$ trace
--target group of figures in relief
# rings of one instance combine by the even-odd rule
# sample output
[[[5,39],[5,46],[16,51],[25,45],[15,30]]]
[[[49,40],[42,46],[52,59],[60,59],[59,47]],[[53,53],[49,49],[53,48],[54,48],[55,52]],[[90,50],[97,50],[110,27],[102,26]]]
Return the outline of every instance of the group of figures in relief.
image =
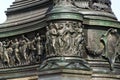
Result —
[[[47,28],[46,39],[47,37],[46,46],[46,52],[48,52],[47,56],[82,56],[82,53],[84,49],[82,49],[83,47],[84,42],[84,38],[83,27],[80,22],[70,21],[66,21],[57,23],[56,22],[50,23],[50,24]]]
[[[2,41],[0,43],[0,63],[1,67],[6,67],[4,66],[10,67],[19,65],[23,65],[27,64],[25,65],[36,63],[40,61],[40,57],[43,51],[43,47],[41,42],[41,38],[38,32],[37,35],[33,38],[35,39],[29,40],[28,38],[23,35],[20,37],[20,39],[15,38],[14,40],[10,40]]]
[[[108,60],[108,61],[110,65],[110,69],[113,70],[114,66],[114,64],[116,61],[120,61],[120,37],[118,32],[117,29],[110,28],[106,32],[102,30],[101,31],[97,31],[92,29],[89,29],[86,33],[89,35],[87,36],[85,35],[85,31],[83,31],[83,27],[81,23],[82,22],[68,21],[63,21],[59,22],[51,22],[47,28],[46,37],[46,53],[47,57],[60,56],[71,56],[82,57],[84,58],[90,56],[93,58],[105,59]],[[99,33],[100,32],[102,33]]]
[[[3,66],[11,66],[22,65],[40,62],[41,58],[41,55],[45,54],[45,58],[59,56],[59,57],[66,56],[73,56],[77,57],[88,58],[88,56],[92,56],[92,58],[98,58],[102,57],[102,59],[107,59],[109,62],[111,70],[113,70],[114,66],[114,64],[116,60],[120,62],[120,37],[118,32],[117,29],[115,29],[111,28],[106,31],[100,30],[102,31],[98,31],[91,29],[89,29],[86,31],[84,31],[84,27],[82,24],[82,22],[76,21],[58,21],[60,22],[55,21],[57,22],[52,22],[47,26],[46,39],[45,44],[43,44],[39,33],[32,39],[26,38],[23,34],[20,38],[16,38],[11,40],[1,41],[0,44],[0,64]],[[87,32],[86,33],[88,36],[85,35],[85,32]],[[45,51],[47,52],[43,53],[45,49]],[[101,33],[98,32],[103,32]]]

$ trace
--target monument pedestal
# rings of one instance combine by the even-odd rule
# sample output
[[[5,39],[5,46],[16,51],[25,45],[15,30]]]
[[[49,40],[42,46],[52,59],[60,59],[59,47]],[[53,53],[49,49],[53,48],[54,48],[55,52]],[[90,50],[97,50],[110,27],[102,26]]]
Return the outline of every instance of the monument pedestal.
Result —
[[[100,59],[90,59],[92,60],[88,60],[89,65],[91,66],[93,74],[92,72],[92,79],[90,80],[120,80],[120,74],[119,69],[120,71],[119,65],[120,67],[119,63],[115,63],[114,68],[113,70],[110,70],[110,67],[108,66],[110,66],[108,62],[104,60]]]
[[[105,74],[101,73],[95,73],[97,74],[92,74],[92,79],[90,80],[120,80],[120,75],[118,74],[113,74],[107,73],[109,74],[105,73],[107,74],[103,73]]]
[[[37,80],[90,80],[91,78],[91,76],[92,72],[90,71],[76,70],[64,69],[60,69],[58,70],[54,70],[44,71],[39,73],[39,79]]]
[[[91,68],[90,70],[88,63],[87,65],[86,61],[80,58],[74,57],[51,57],[53,58],[49,58],[42,63],[44,64],[41,64],[39,72],[39,79],[37,80],[90,80],[91,78],[92,73]]]

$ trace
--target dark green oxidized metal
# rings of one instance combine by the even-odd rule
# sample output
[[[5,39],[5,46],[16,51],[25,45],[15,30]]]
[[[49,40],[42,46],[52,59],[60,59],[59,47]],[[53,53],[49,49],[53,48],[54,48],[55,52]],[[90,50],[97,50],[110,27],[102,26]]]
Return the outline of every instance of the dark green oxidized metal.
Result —
[[[112,72],[113,76],[115,74],[119,74],[118,70],[120,69],[116,67],[120,65],[115,62],[119,60],[119,33],[120,24],[116,19],[115,15],[112,13],[111,6],[111,2],[107,0],[80,0],[73,0],[75,1],[67,0],[54,0],[56,1],[55,5],[48,15],[47,14],[48,19],[48,23],[47,32],[46,36],[47,38],[46,50],[47,58],[40,68],[41,71],[45,71],[51,69],[73,69],[93,71],[92,79],[99,79],[95,76],[97,76],[101,79],[100,80],[104,78],[105,77],[106,80],[109,79],[109,78],[104,76],[101,77],[99,76],[107,74],[110,76],[111,71],[115,71],[117,72]],[[87,65],[84,65],[86,61],[87,58]],[[116,80],[120,78],[116,76]],[[82,60],[83,61],[78,60],[78,58]],[[110,77],[113,79],[114,80],[114,77]],[[47,43],[51,42],[51,44]],[[78,31],[75,30],[77,29]],[[79,36],[74,36],[77,35]]]
[[[39,76],[38,80],[120,80],[120,67],[119,69],[120,63],[120,22],[116,18],[111,8],[111,0],[30,0],[16,0],[13,4],[6,12],[8,17],[5,23],[0,25],[0,80],[9,79],[28,77]]]
[[[68,12],[59,12],[57,13],[53,13],[49,15],[48,19],[48,21],[51,20],[66,19],[79,20],[83,21],[81,20],[83,20],[83,16],[78,13]]]
[[[96,25],[103,27],[109,27],[120,28],[120,22],[116,21],[105,20],[99,19],[90,19],[86,18],[88,19],[84,19],[84,24],[96,26],[97,27]]]
[[[56,0],[54,1],[55,5],[51,11],[49,12],[47,16],[48,16],[48,21],[51,20],[65,19],[79,20],[82,21],[83,19],[83,15],[79,13],[77,9],[76,10],[75,6],[72,5],[72,1],[69,2],[65,1],[59,1],[57,2]],[[56,2],[55,3],[55,1],[56,1]]]
[[[84,36],[82,23],[83,19],[83,15],[79,13],[78,12],[78,11],[72,3],[72,1],[70,0],[69,1],[63,0],[56,0],[54,1],[55,5],[51,11],[47,14],[47,19],[49,24],[48,24],[46,36],[46,56],[47,60],[41,65],[40,69],[43,70],[58,69],[79,69],[90,70],[89,64],[88,66],[87,63],[84,59],[82,59],[83,55],[85,55],[84,50]]]

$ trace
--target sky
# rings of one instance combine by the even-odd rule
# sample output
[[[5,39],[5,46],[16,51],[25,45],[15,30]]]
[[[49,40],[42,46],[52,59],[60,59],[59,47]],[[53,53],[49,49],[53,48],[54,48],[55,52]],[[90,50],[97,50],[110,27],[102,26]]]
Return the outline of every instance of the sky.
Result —
[[[6,18],[5,12],[7,9],[8,8],[9,8],[13,1],[16,1],[14,0],[0,0],[0,24],[4,22],[5,22]],[[119,21],[120,21],[120,0],[111,0],[112,2],[112,9]]]

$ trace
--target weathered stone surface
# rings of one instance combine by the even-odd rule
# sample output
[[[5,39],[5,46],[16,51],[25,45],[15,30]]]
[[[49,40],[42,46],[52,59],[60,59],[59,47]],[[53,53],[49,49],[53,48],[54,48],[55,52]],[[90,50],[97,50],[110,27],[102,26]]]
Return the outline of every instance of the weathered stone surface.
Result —
[[[38,76],[32,76],[30,77],[21,78],[11,79],[6,79],[9,80],[38,80]]]
[[[91,78],[91,76],[92,72],[90,71],[76,70],[63,69],[59,70],[60,69],[56,70],[52,70],[46,71],[42,73],[39,74],[39,79],[37,80],[90,80]]]

